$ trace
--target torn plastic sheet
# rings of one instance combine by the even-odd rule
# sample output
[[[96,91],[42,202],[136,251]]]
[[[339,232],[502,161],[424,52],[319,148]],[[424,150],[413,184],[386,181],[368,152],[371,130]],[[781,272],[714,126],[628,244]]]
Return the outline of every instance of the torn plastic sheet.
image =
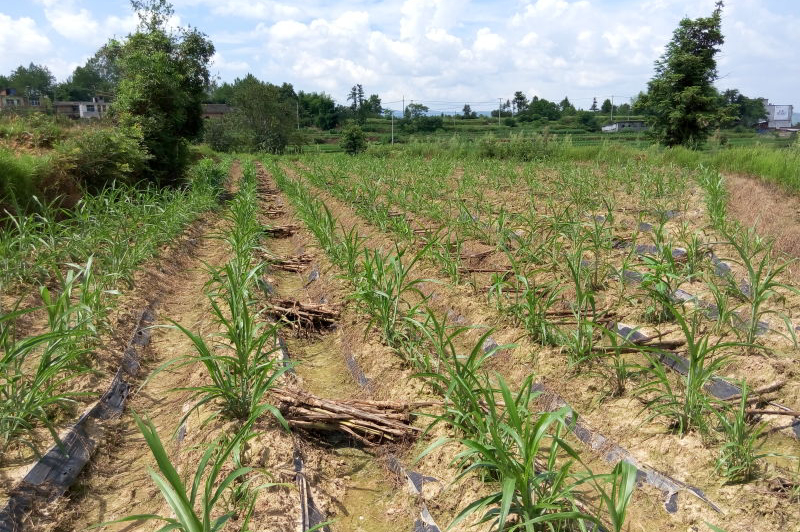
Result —
[[[361,388],[371,391],[372,387],[372,383],[366,376],[356,361],[351,352],[345,348],[344,353],[345,362],[352,377]]]
[[[726,400],[732,397],[740,395],[742,391],[740,387],[720,377],[712,376],[705,388],[715,398]],[[688,374],[689,360],[675,352],[657,351],[655,353],[660,361],[666,366],[684,376]],[[650,338],[636,328],[622,323],[615,323],[613,329],[618,335],[634,344],[641,344]],[[788,427],[795,438],[800,439],[800,419],[795,419]],[[789,408],[778,403],[770,402],[769,405],[789,412]]]
[[[278,346],[281,352],[282,362],[288,373],[292,374],[296,373],[292,363],[288,347],[282,335],[277,333],[277,340]]]
[[[418,519],[414,521],[413,532],[441,532],[441,530],[435,522],[429,512],[427,506],[423,503]]]
[[[573,412],[572,420],[567,424],[578,439],[600,455],[607,462],[613,464],[624,461],[637,468],[637,483],[646,483],[660,490],[664,498],[663,502],[665,510],[669,513],[675,513],[678,509],[678,494],[683,491],[688,492],[706,504],[715,511],[721,513],[721,509],[708,498],[700,489],[682,482],[639,462],[631,453],[579,421],[574,411],[561,397],[546,389],[543,384],[537,382],[532,385],[532,390],[540,392],[545,399],[538,401],[551,412],[566,406]]]
[[[410,469],[406,469],[394,454],[388,455],[388,466],[390,470],[399,476],[404,477],[407,482],[407,487],[412,494],[418,496],[422,496],[425,484],[437,483],[441,484],[440,480],[434,477],[424,475]]]
[[[0,512],[0,532],[15,532],[26,529],[22,523],[26,516],[42,502],[50,503],[66,492],[74,483],[90,459],[102,438],[104,431],[102,422],[116,418],[121,415],[130,392],[130,385],[126,380],[126,376],[135,377],[140,371],[140,350],[149,344],[151,336],[150,326],[155,320],[155,300],[141,312],[135,330],[123,354],[123,359],[108,388],[98,401],[80,416],[62,439],[61,445],[53,445],[32,467],[19,483],[10,490],[10,496],[5,506]]]
[[[311,529],[320,530],[323,532],[330,532],[330,528],[324,524],[327,520],[326,517],[316,505],[313,498],[310,485],[306,477],[304,470],[304,462],[301,453],[295,448],[293,459],[295,474],[295,482],[297,486],[300,498],[301,516],[302,531],[305,532]]]

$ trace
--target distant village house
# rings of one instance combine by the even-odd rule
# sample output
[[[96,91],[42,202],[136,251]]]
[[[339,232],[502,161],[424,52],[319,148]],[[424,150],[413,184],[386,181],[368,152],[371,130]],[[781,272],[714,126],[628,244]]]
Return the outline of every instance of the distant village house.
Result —
[[[40,106],[40,97],[34,97],[28,98],[20,94],[13,88],[0,89],[0,109],[15,109]]]
[[[647,126],[644,120],[626,120],[622,121],[617,121],[602,127],[602,132],[607,133],[630,132],[638,132],[647,130]]]
[[[228,104],[202,104],[202,117],[205,119],[219,119],[223,117],[227,114],[233,110]]]
[[[65,116],[74,119],[82,119],[101,118],[107,114],[110,108],[110,103],[101,97],[93,97],[91,102],[75,101],[58,101],[54,102],[54,110],[56,115]]]
[[[792,128],[793,105],[780,105],[770,104],[768,99],[762,99],[767,116],[767,119],[758,123],[757,129],[762,130],[772,130]]]

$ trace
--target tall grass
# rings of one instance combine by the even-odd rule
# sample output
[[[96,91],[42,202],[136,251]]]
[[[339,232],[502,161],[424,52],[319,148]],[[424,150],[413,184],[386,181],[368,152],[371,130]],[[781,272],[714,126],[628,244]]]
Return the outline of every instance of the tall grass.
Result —
[[[24,154],[16,155],[8,149],[0,147],[0,207],[16,211],[27,212],[36,206],[35,198],[41,191],[41,182],[43,177],[52,171],[52,158],[48,156],[39,156]]]
[[[392,152],[428,157],[444,155],[462,160],[469,159],[494,158],[530,161],[558,160],[565,161],[583,160],[625,165],[633,161],[642,161],[647,165],[664,167],[675,166],[695,170],[702,166],[720,171],[753,175],[781,186],[789,192],[800,193],[800,149],[797,145],[787,148],[776,148],[761,144],[749,146],[732,146],[709,150],[692,150],[680,147],[664,148],[653,144],[645,148],[641,148],[610,140],[594,145],[581,145],[574,143],[569,136],[549,137],[545,134],[536,134],[530,137],[514,136],[509,140],[499,140],[488,137],[477,143],[467,142],[459,138],[412,143],[391,148],[377,148],[370,151],[381,158]]]
[[[54,420],[60,409],[86,394],[70,391],[70,384],[89,369],[81,362],[94,329],[96,307],[92,303],[90,265],[76,274],[72,269],[64,279],[59,293],[55,294],[43,286],[40,293],[48,319],[48,328],[45,332],[18,339],[15,333],[16,320],[23,314],[37,309],[12,311],[0,315],[0,436],[4,449],[13,442],[30,447],[34,452],[38,452],[37,441],[32,434],[37,427],[47,427],[56,442],[59,442]]]
[[[95,274],[109,277],[109,285],[129,284],[134,270],[141,261],[157,252],[160,246],[169,241],[202,212],[214,208],[229,162],[214,164],[209,161],[198,163],[190,172],[192,185],[181,189],[159,189],[152,187],[111,186],[94,195],[85,195],[72,209],[66,210],[58,207],[56,202],[46,203],[33,198],[37,205],[36,212],[28,214],[7,210],[0,216],[0,224],[4,229],[0,234],[0,285],[9,290],[14,284],[35,282],[44,283],[56,276],[66,263],[85,263],[90,256],[94,256]]]
[[[722,408],[716,411],[720,431],[724,437],[723,444],[715,464],[715,472],[720,473],[731,482],[745,482],[753,478],[757,472],[760,460],[773,454],[759,452],[761,447],[764,443],[762,436],[767,426],[763,422],[755,424],[748,422],[749,392],[746,382],[742,382],[739,404],[732,408],[728,407]]]

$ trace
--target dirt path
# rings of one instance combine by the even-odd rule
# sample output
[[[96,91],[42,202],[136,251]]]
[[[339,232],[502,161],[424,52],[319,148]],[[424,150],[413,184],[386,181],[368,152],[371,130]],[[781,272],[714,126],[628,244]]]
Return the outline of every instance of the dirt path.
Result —
[[[343,309],[335,330],[312,334],[285,331],[289,354],[296,365],[296,382],[303,389],[322,397],[333,399],[376,398],[376,392],[382,399],[409,400],[417,396],[414,387],[408,386],[410,372],[383,344],[363,336],[367,321],[346,303],[350,288],[327,258],[283,194],[279,194],[272,203],[285,213],[268,222],[276,226],[296,224],[301,228],[289,238],[268,240],[267,251],[277,258],[290,258],[302,255],[311,258],[306,268],[297,273],[271,268],[267,280],[276,289],[273,298],[294,298],[303,303],[324,303]],[[301,434],[302,448],[314,500],[333,522],[330,529],[334,532],[386,532],[410,528],[418,509],[412,497],[402,489],[398,479],[389,472],[382,455],[390,449],[365,449],[343,439],[328,440],[323,435]],[[366,371],[373,380],[391,385],[365,388],[359,385],[346,361],[348,355],[360,367],[360,361],[373,360]],[[264,171],[260,177],[269,189],[276,188],[271,176]],[[393,452],[404,453],[403,449],[393,448]]]

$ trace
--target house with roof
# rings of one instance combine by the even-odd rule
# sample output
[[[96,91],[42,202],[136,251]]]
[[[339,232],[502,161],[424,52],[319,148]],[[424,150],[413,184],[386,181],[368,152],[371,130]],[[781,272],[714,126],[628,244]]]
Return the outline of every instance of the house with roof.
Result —
[[[111,104],[102,97],[93,97],[91,101],[55,101],[53,107],[56,115],[65,116],[74,119],[84,119],[101,118],[109,112]]]
[[[647,131],[647,123],[643,120],[624,120],[622,121],[616,121],[608,125],[602,126],[602,132],[605,133],[632,132]]]
[[[202,117],[205,119],[218,119],[223,117],[232,111],[231,105],[225,104],[202,104]]]

